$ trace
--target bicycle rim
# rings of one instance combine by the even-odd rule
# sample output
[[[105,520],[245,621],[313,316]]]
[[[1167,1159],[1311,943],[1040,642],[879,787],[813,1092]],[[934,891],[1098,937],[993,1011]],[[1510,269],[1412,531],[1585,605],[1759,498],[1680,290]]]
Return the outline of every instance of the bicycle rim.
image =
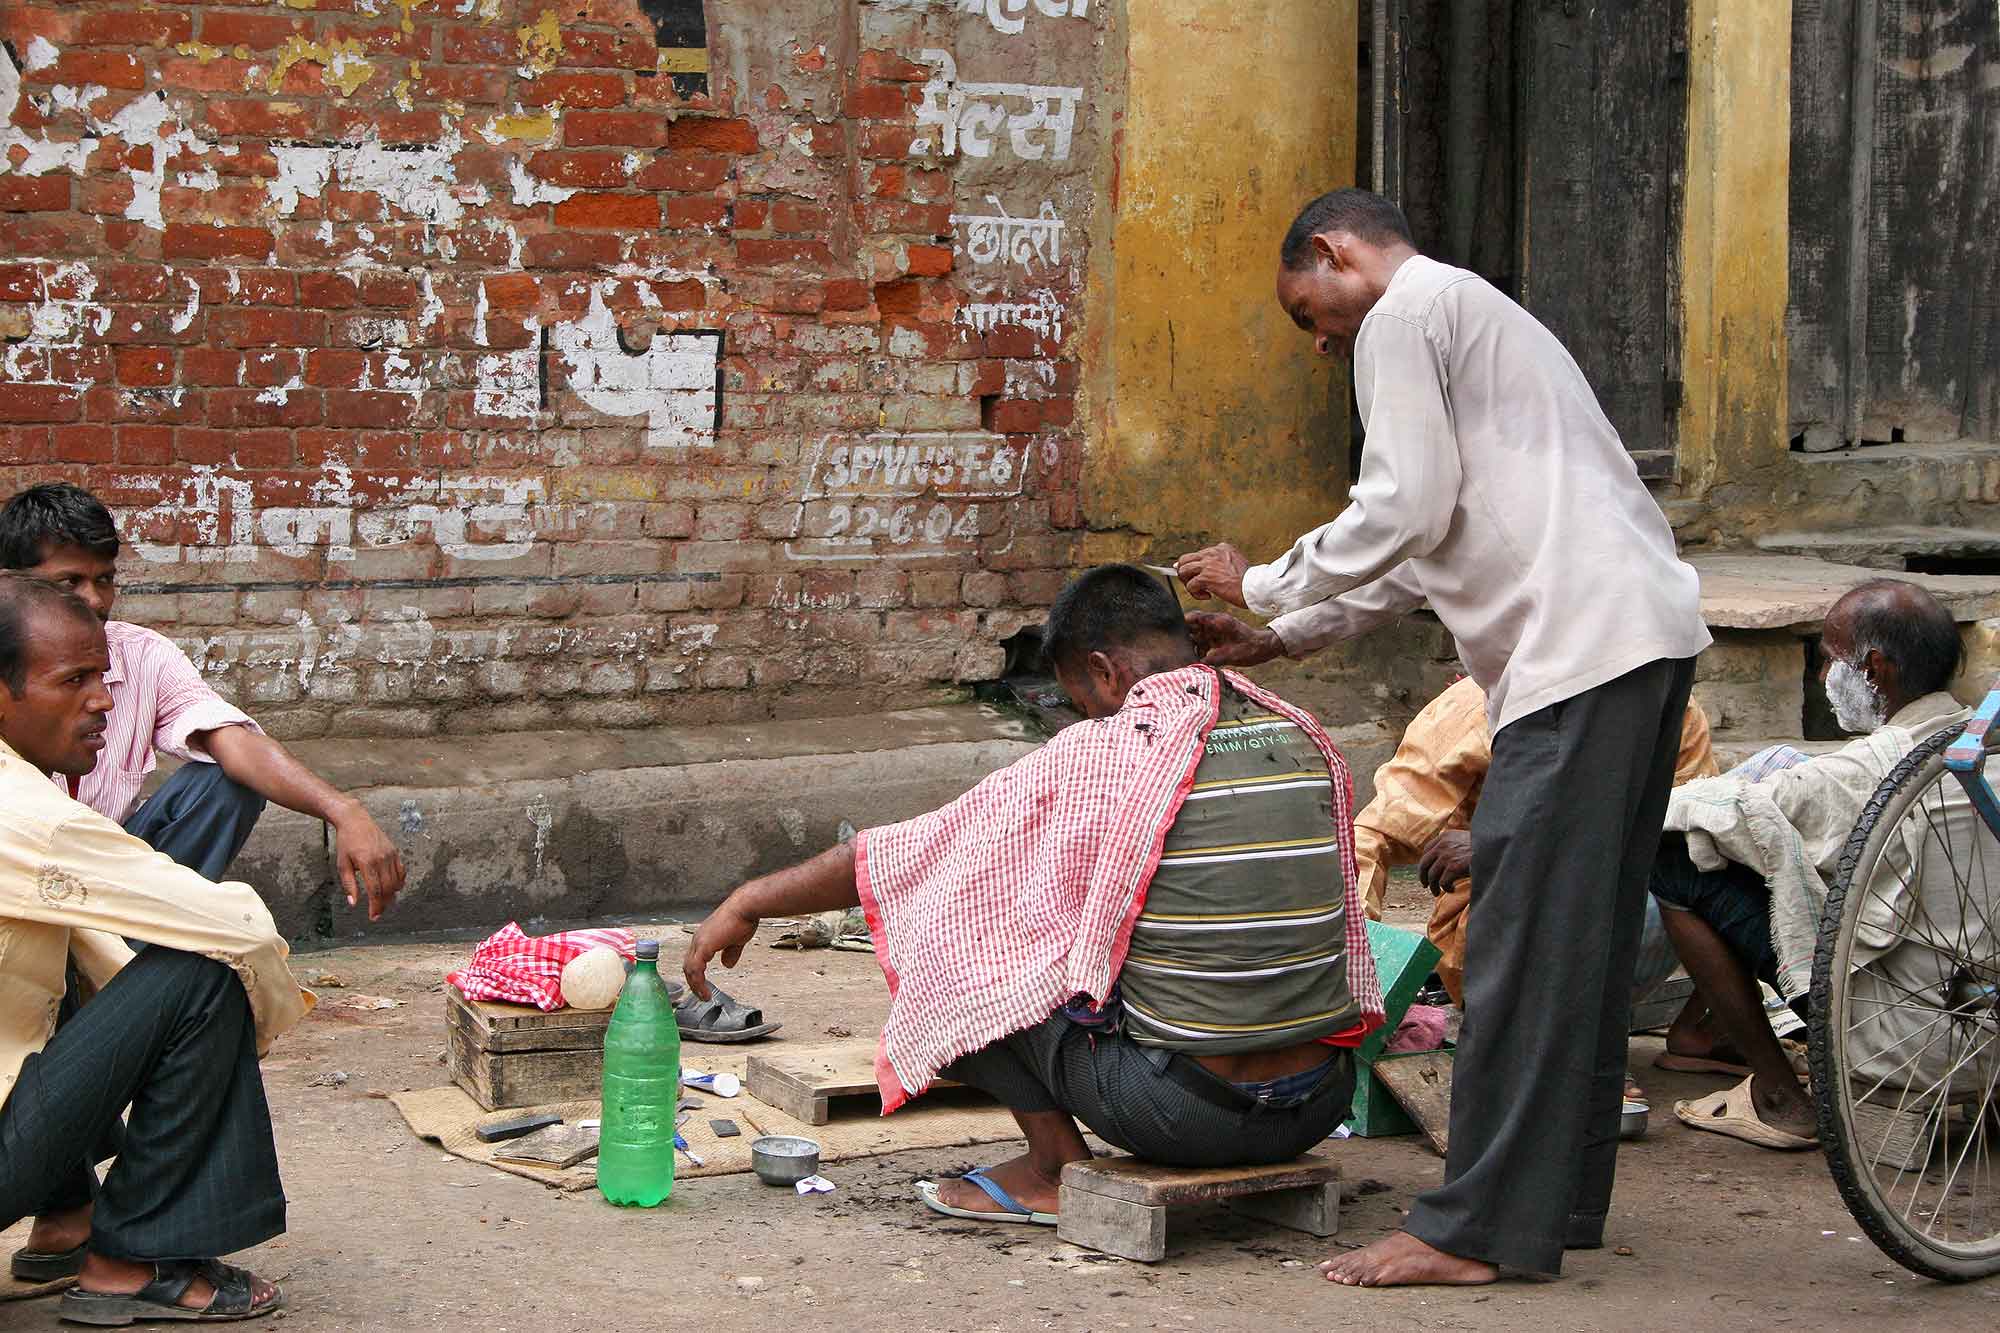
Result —
[[[1822,1143],[1836,1184],[1855,1219],[1885,1253],[1914,1272],[1945,1280],[1968,1280],[2000,1272],[2000,1011],[2000,930],[2000,841],[1977,819],[1942,754],[1960,729],[1953,727],[1926,740],[1902,760],[1875,792],[1847,843],[1822,917],[1810,995],[1810,1056]],[[1885,940],[1894,945],[1888,958],[1877,954]]]

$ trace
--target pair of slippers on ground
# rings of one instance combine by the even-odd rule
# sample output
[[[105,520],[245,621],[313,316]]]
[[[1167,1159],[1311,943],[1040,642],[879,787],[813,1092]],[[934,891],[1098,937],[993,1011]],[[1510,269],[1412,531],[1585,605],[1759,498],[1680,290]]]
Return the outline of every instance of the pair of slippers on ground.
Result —
[[[708,1043],[732,1043],[748,1041],[769,1035],[781,1027],[782,1023],[765,1021],[760,1009],[748,1007],[728,995],[719,987],[711,984],[711,998],[706,1000],[696,997],[683,985],[670,986],[669,995],[674,1007],[676,1024],[682,1039]]]
[[[1816,1136],[1802,1136],[1767,1123],[1758,1112],[1752,1090],[1751,1069],[1731,1052],[1719,1049],[1708,1056],[1687,1056],[1665,1051],[1653,1061],[1658,1068],[1684,1073],[1719,1073],[1743,1076],[1741,1082],[1724,1090],[1698,1098],[1675,1101],[1675,1117],[1693,1129],[1722,1134],[1764,1148],[1785,1151],[1812,1149],[1821,1146]],[[1797,1074],[1804,1079],[1807,1075],[1805,1052],[1794,1042],[1783,1044]]]

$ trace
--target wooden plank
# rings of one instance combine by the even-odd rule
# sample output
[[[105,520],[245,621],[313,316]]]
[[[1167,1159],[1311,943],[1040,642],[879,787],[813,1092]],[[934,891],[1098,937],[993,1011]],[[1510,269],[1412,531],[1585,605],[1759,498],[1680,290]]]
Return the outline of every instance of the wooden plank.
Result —
[[[808,1124],[827,1124],[833,1101],[843,1098],[864,1098],[879,1112],[879,1091],[874,1068],[876,1044],[871,1038],[809,1046],[784,1046],[748,1057],[743,1085],[751,1096]],[[950,1080],[937,1080],[932,1088],[957,1087]]]
[[[1851,441],[1850,388],[1858,384],[1850,358],[1850,310],[1858,274],[1852,267],[1855,175],[1850,147],[1854,137],[1855,23],[1856,0],[1798,0],[1793,9],[1788,252],[1789,432],[1814,452],[1842,447]]]
[[[553,1170],[564,1169],[596,1155],[599,1149],[600,1130],[595,1125],[587,1128],[576,1124],[557,1124],[504,1143],[493,1155],[499,1160]]]
[[[1230,1199],[1225,1205],[1230,1211],[1322,1238],[1330,1237],[1338,1232],[1339,1188],[1337,1181],[1330,1181],[1323,1185],[1275,1191]]]
[[[1075,1189],[1067,1181],[1067,1167],[1059,1195],[1058,1239],[1074,1244],[1145,1264],[1159,1261],[1165,1254],[1166,1208],[1150,1206]]]
[[[1220,1201],[1259,1193],[1321,1185],[1338,1179],[1339,1167],[1330,1159],[1310,1154],[1291,1161],[1259,1166],[1188,1168],[1162,1166],[1126,1156],[1068,1164],[1061,1175],[1065,1199],[1070,1190],[1151,1206]]]
[[[454,1081],[487,1110],[539,1105],[598,1096],[602,1079],[602,1047],[577,1050],[494,1052],[479,1048],[467,1027],[452,1025],[447,1032],[447,1067]]]
[[[1416,1123],[1440,1157],[1447,1153],[1453,1057],[1451,1051],[1434,1051],[1387,1057],[1374,1063],[1374,1076],[1382,1082]]]
[[[597,1022],[556,1025],[513,1024],[496,1027],[485,1021],[477,1005],[468,1005],[452,991],[447,999],[447,1019],[452,1028],[464,1030],[474,1045],[492,1052],[601,1049],[608,1024],[608,1011],[599,1013]]]

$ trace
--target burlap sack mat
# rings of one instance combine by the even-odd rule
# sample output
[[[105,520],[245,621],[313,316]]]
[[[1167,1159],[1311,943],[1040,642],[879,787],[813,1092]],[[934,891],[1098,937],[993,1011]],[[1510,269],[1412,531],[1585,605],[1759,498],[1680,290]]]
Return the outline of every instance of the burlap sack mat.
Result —
[[[705,1163],[697,1167],[682,1154],[676,1158],[676,1177],[686,1179],[750,1172],[750,1143],[759,1133],[799,1135],[820,1143],[822,1165],[916,1148],[968,1146],[1019,1139],[1021,1133],[1010,1113],[995,1104],[966,1105],[943,1094],[941,1100],[920,1099],[887,1117],[865,1111],[847,1112],[825,1125],[806,1125],[744,1092],[729,1100],[689,1089],[689,1095],[704,1103],[681,1126],[689,1147]],[[599,1116],[599,1102],[586,1101],[486,1112],[456,1084],[396,1094],[390,1098],[417,1136],[432,1141],[451,1154],[566,1191],[588,1189],[596,1185],[595,1159],[558,1170],[496,1160],[507,1145],[482,1143],[473,1132],[484,1123],[516,1117],[529,1111],[560,1115],[567,1122]],[[707,1073],[730,1072],[742,1077],[747,1053],[702,1046],[697,1067]],[[742,1135],[719,1140],[709,1125],[711,1119],[734,1119]]]

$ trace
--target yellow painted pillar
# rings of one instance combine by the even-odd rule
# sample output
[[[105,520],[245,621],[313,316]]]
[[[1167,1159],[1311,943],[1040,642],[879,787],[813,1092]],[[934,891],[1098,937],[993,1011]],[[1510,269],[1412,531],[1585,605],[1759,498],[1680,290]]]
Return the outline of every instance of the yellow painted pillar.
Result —
[[[1258,559],[1269,559],[1299,534],[1336,514],[1346,496],[1349,400],[1345,369],[1321,359],[1275,301],[1274,286],[1280,240],[1299,207],[1320,192],[1353,183],[1358,96],[1357,0],[1156,0],[1126,7],[1129,80],[1108,188],[1108,235],[1100,237],[1087,296],[1085,517],[1093,532],[1084,553],[1089,560],[1169,556],[1202,541],[1232,539]]]
[[[1690,0],[1690,87],[1682,267],[1684,393],[1679,418],[1679,454],[1682,485],[1695,496],[1782,462],[1788,449],[1787,345],[1785,328],[1788,294],[1791,0]]]

